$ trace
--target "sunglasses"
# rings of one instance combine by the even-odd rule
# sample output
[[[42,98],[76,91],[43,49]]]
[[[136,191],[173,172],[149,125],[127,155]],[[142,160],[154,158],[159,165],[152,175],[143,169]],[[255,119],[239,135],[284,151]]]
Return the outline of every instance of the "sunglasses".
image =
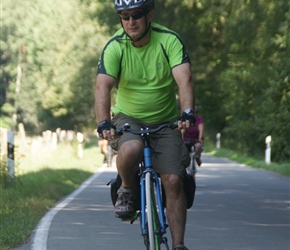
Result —
[[[143,11],[138,11],[140,12],[136,12],[131,14],[125,13],[121,13],[119,14],[120,18],[126,21],[129,21],[131,16],[134,20],[137,20],[143,17],[146,13]]]

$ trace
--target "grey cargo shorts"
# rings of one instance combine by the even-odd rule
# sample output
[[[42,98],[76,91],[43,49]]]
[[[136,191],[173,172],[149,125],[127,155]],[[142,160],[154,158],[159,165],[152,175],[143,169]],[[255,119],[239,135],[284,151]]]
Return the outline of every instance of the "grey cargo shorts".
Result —
[[[190,162],[190,157],[187,149],[181,137],[181,132],[168,128],[166,128],[155,134],[150,135],[150,145],[152,149],[152,164],[155,171],[161,174],[174,174],[178,175],[183,178],[185,173],[185,168],[189,166]],[[131,126],[131,129],[138,130],[142,127],[144,128],[149,127],[147,128],[153,129],[159,126],[160,124],[155,125],[149,124],[125,115],[120,113],[113,117],[112,122],[117,128],[123,128],[124,124],[128,122]],[[123,143],[132,140],[138,140],[142,142],[142,137],[126,132],[123,135],[117,138],[110,141],[110,145],[113,149],[117,151]]]

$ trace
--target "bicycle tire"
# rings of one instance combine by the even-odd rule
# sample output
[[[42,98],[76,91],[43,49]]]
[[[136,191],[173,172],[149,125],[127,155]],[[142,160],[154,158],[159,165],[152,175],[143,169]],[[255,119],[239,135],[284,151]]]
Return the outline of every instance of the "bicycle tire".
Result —
[[[161,242],[160,244],[159,226],[160,224],[156,207],[156,200],[154,188],[152,181],[151,174],[152,173],[148,172],[145,177],[145,186],[146,186],[145,190],[146,194],[147,214],[147,218],[148,236],[148,242],[149,240],[148,249],[151,250],[159,250]]]

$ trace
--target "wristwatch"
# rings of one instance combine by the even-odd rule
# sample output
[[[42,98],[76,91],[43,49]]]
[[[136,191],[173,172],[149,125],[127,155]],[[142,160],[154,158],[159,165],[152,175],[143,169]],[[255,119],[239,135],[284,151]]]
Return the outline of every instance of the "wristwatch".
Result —
[[[193,114],[194,112],[190,109],[188,108],[183,111],[183,112],[187,114],[191,114],[189,113]]]

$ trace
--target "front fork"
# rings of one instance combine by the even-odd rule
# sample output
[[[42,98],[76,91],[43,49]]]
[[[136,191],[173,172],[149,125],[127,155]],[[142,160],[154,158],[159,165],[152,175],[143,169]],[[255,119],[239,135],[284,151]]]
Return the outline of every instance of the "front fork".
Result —
[[[140,166],[145,168],[141,172],[140,182],[141,188],[141,224],[142,234],[143,236],[147,234],[147,230],[146,226],[147,220],[145,210],[146,212],[146,202],[145,181],[145,177],[146,173],[151,172],[151,178],[153,178],[153,183],[156,191],[158,211],[162,235],[166,233],[166,228],[167,228],[163,205],[162,201],[161,188],[159,181],[159,178],[156,172],[152,169],[151,151],[150,147],[145,147],[144,150],[144,166]]]

